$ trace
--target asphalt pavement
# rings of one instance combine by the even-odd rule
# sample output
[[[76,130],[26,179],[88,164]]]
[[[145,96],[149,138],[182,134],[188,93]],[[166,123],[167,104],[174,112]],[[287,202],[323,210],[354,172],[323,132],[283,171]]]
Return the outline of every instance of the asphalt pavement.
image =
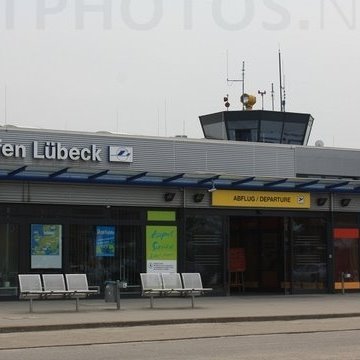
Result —
[[[29,302],[24,300],[6,301],[0,301],[0,333],[73,329],[123,327],[172,324],[203,323],[217,323],[279,321],[310,319],[318,319],[360,317],[360,293],[350,293],[346,294],[288,295],[246,295],[222,297],[196,297],[195,308],[191,308],[191,300],[187,298],[163,298],[155,299],[154,309],[150,308],[149,298],[121,299],[121,307],[118,311],[115,303],[108,303],[100,299],[90,299],[80,300],[80,309],[76,313],[75,306],[75,300],[40,300],[34,301],[33,312],[29,313]]]

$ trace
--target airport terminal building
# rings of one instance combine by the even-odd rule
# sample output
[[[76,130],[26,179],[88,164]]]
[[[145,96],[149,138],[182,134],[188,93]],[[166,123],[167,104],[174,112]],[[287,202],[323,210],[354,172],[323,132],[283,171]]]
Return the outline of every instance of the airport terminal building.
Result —
[[[313,120],[310,115],[267,111],[227,111],[200,117],[205,139],[171,138],[30,129],[7,126],[0,129],[0,299],[17,296],[17,273],[87,273],[90,285],[104,286],[106,281],[121,279],[136,290],[139,285],[141,272],[200,272],[205,286],[214,288],[217,294],[268,293],[334,292],[341,289],[343,277],[347,289],[360,290],[359,274],[360,150],[307,146]]]

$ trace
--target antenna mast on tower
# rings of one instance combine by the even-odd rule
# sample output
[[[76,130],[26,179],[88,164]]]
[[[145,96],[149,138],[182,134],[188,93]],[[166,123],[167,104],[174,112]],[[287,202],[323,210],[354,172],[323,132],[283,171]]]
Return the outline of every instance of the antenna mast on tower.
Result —
[[[242,97],[244,96],[245,92],[245,61],[242,62],[242,79],[229,79],[229,53],[227,49],[227,84],[229,85],[230,83],[237,82],[241,82],[242,84]],[[245,106],[244,103],[242,107],[244,111],[245,110]]]
[[[285,112],[286,103],[286,99],[285,80],[285,75],[283,72],[283,65],[282,60],[281,51],[279,48],[279,69],[280,87],[280,108],[281,112]]]
[[[6,128],[7,126],[7,86],[5,83],[4,92],[4,124]]]
[[[274,83],[272,83],[271,86],[271,90],[272,106],[272,110],[273,112],[275,107],[274,100]]]
[[[283,110],[285,113],[286,109],[286,90],[285,79],[286,81],[285,76],[285,74],[283,74],[284,83],[283,90]]]
[[[282,62],[281,55],[281,51],[279,48],[279,74],[280,92],[280,111],[283,112],[283,94],[282,77]]]

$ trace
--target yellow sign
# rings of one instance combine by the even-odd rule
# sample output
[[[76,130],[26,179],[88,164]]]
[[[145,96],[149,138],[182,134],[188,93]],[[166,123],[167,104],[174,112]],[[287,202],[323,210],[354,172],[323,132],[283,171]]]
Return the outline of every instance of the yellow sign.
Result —
[[[218,190],[212,193],[212,205],[215,206],[241,207],[262,208],[282,208],[305,209],[309,209],[311,204],[310,199],[310,193],[280,192],[252,191],[240,191]]]

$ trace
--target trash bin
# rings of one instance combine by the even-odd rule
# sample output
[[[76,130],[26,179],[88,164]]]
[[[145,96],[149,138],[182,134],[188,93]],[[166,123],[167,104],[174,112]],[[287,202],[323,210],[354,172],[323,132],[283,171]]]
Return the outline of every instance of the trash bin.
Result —
[[[117,309],[120,309],[120,289],[123,289],[127,287],[127,283],[128,282],[116,280],[118,281],[109,281],[105,282],[105,291],[104,296],[105,294],[105,302],[113,302],[117,304]]]
[[[116,282],[114,281],[107,281],[105,284],[105,295],[104,293],[105,298],[105,302],[116,302]]]

